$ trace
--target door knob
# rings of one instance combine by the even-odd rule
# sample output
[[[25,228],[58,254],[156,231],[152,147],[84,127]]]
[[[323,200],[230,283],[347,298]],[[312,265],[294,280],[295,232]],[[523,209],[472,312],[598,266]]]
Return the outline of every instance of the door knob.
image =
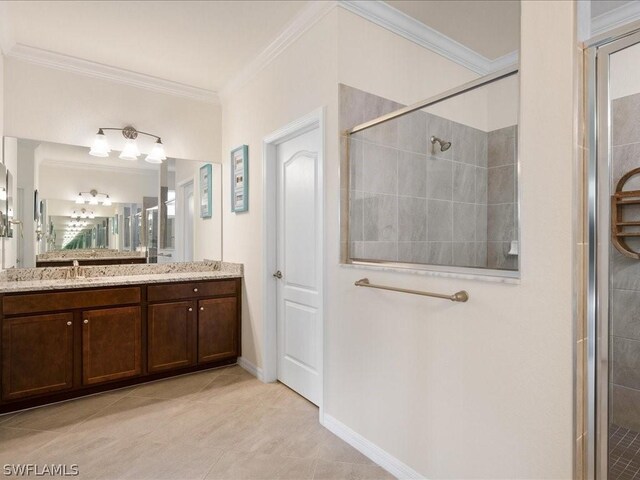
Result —
[[[193,308],[189,307],[188,310],[190,312],[194,311],[193,310]]]
[[[86,324],[90,323],[89,322],[89,320],[88,319],[84,319],[83,323]]]
[[[71,321],[67,321],[67,325],[70,326],[72,325],[72,322]]]
[[[200,311],[204,311],[204,307],[200,307]]]
[[[277,270],[279,271],[277,271],[273,274],[273,278],[274,277],[278,279],[281,279],[283,276],[281,272],[281,271]]]
[[[198,292],[198,288],[194,288],[193,291],[194,292],[198,293],[196,292]]]

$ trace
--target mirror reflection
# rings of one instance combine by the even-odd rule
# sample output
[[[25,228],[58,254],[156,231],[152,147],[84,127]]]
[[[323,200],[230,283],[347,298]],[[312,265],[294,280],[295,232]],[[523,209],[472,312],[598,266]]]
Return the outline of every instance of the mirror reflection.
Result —
[[[88,148],[84,147],[5,137],[5,158],[15,156],[16,172],[0,172],[0,176],[6,183],[0,182],[0,222],[9,236],[13,226],[16,243],[15,253],[9,249],[9,255],[15,255],[15,267],[35,267],[71,265],[75,259],[81,264],[109,264],[162,263],[194,260],[193,238],[197,224],[203,220],[194,215],[193,203],[194,185],[201,162],[192,160],[169,158],[158,164],[120,159],[115,151],[105,158],[90,157]],[[220,181],[219,166],[214,164],[215,178]],[[14,202],[12,191],[11,181],[16,183]],[[221,191],[218,184],[213,189]]]

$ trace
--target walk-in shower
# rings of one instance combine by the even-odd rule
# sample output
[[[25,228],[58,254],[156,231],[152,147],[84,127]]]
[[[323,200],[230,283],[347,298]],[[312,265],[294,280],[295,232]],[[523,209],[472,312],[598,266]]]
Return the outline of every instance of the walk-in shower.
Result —
[[[636,30],[620,30],[595,39],[587,51],[588,96],[587,123],[589,133],[586,151],[589,159],[587,190],[588,208],[588,257],[586,303],[587,310],[586,351],[587,362],[586,379],[586,419],[577,418],[578,429],[585,429],[587,479],[630,480],[640,478],[640,254],[640,150],[640,25],[636,25]],[[577,395],[583,395],[578,386]]]
[[[518,69],[512,68],[488,75],[413,105],[405,106],[390,99],[344,85],[340,87],[342,150],[342,243],[344,262],[398,268],[445,271],[460,273],[517,277],[519,268],[518,161],[517,157],[519,96]],[[362,112],[371,117],[363,120]]]

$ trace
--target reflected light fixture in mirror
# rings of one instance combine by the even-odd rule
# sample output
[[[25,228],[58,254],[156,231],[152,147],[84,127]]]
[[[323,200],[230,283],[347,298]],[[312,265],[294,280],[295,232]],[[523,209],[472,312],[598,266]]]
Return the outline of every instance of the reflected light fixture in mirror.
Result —
[[[133,126],[127,126],[124,128],[100,127],[89,152],[91,156],[103,157],[108,157],[111,151],[104,131],[109,130],[120,131],[126,140],[125,145],[119,157],[120,159],[134,161],[141,155],[137,141],[139,133],[157,139],[151,151],[145,158],[146,163],[158,164],[166,160],[166,156],[162,142],[159,136],[153,134],[137,131]]]
[[[71,219],[87,219],[85,218],[93,219],[95,218],[95,214],[93,211],[89,212],[87,212],[87,210],[83,208],[79,213],[74,210],[71,215]]]
[[[112,206],[112,201],[109,195],[105,193],[101,193],[94,189],[93,189],[88,192],[80,192],[76,198],[75,203],[80,205],[87,203],[91,205],[96,205],[101,204],[105,206]]]

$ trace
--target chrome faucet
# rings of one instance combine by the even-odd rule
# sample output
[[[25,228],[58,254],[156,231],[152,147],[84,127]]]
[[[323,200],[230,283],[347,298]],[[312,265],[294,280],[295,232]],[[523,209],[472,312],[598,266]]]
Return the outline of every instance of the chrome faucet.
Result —
[[[67,274],[67,278],[70,279],[75,279],[81,277],[82,270],[77,259],[75,259],[74,258],[72,267],[68,270]]]

